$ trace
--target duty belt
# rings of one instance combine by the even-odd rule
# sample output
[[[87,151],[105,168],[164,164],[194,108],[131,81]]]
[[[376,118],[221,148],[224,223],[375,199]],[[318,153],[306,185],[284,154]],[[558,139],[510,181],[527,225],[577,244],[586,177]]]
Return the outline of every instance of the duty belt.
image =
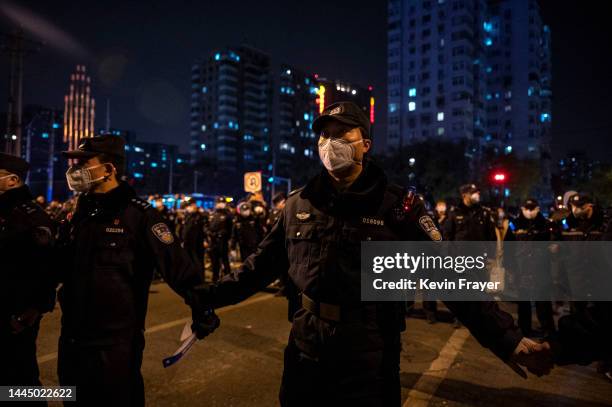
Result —
[[[301,303],[303,308],[320,318],[325,320],[337,322],[362,321],[365,318],[371,317],[376,318],[376,305],[359,305],[352,307],[338,305],[320,302],[316,302],[305,294],[301,293]]]

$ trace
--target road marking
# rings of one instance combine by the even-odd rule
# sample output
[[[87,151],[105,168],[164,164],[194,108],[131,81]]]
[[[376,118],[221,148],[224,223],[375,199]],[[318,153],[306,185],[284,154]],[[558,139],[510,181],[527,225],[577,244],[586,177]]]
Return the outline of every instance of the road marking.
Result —
[[[218,315],[254,304],[260,302],[274,298],[275,294],[265,294],[246,300],[237,304],[231,305],[215,310]],[[191,319],[191,317],[184,318],[157,325],[150,327],[145,330],[145,335],[151,334],[157,332],[172,328],[176,326],[181,326]],[[37,359],[39,364],[51,361],[57,358],[58,353],[56,352],[41,356]]]
[[[459,351],[460,351],[465,342],[470,335],[469,330],[462,328],[454,331],[448,341],[440,352],[437,358],[433,361],[427,371],[424,372],[409,393],[408,397],[402,407],[426,407],[439,386],[446,376]]]

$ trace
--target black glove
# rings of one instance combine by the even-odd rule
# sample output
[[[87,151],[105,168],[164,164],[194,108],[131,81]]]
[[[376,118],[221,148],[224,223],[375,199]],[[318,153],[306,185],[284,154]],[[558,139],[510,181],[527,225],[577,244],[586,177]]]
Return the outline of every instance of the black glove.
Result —
[[[213,306],[210,301],[213,286],[202,284],[191,289],[187,294],[185,298],[187,303],[192,308],[192,318],[193,322],[191,328],[199,340],[207,336],[220,326],[220,321],[217,315],[215,314]]]
[[[202,339],[212,333],[216,329],[220,326],[220,320],[212,308],[204,309],[200,309],[192,308],[192,318],[193,322],[191,326],[192,332],[195,332],[197,339]]]

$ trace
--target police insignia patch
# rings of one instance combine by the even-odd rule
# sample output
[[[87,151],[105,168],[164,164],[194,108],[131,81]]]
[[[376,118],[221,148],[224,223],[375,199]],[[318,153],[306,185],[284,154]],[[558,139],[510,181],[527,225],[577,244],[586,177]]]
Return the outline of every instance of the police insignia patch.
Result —
[[[166,244],[170,244],[174,242],[174,238],[170,230],[166,224],[162,222],[153,225],[151,229],[153,233],[162,243]]]
[[[441,235],[430,216],[426,215],[420,217],[418,221],[421,227],[428,235],[432,240],[437,241],[441,241]]]
[[[311,214],[307,212],[301,211],[303,212],[300,212],[296,213],[296,218],[302,221],[307,220],[309,217],[310,219]]]

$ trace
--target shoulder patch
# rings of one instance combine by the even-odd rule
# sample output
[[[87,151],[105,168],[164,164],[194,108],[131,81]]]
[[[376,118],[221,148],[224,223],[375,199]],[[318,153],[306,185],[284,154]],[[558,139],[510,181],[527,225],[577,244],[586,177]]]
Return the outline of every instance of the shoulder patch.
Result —
[[[151,230],[156,237],[163,243],[168,245],[174,243],[174,238],[168,226],[163,221],[152,226]]]
[[[151,208],[151,206],[149,203],[142,199],[137,197],[133,198],[131,198],[130,202],[140,209],[143,210],[145,210]]]
[[[441,234],[435,225],[432,219],[429,215],[423,215],[418,220],[419,225],[428,236],[434,241],[438,241],[442,240]]]

